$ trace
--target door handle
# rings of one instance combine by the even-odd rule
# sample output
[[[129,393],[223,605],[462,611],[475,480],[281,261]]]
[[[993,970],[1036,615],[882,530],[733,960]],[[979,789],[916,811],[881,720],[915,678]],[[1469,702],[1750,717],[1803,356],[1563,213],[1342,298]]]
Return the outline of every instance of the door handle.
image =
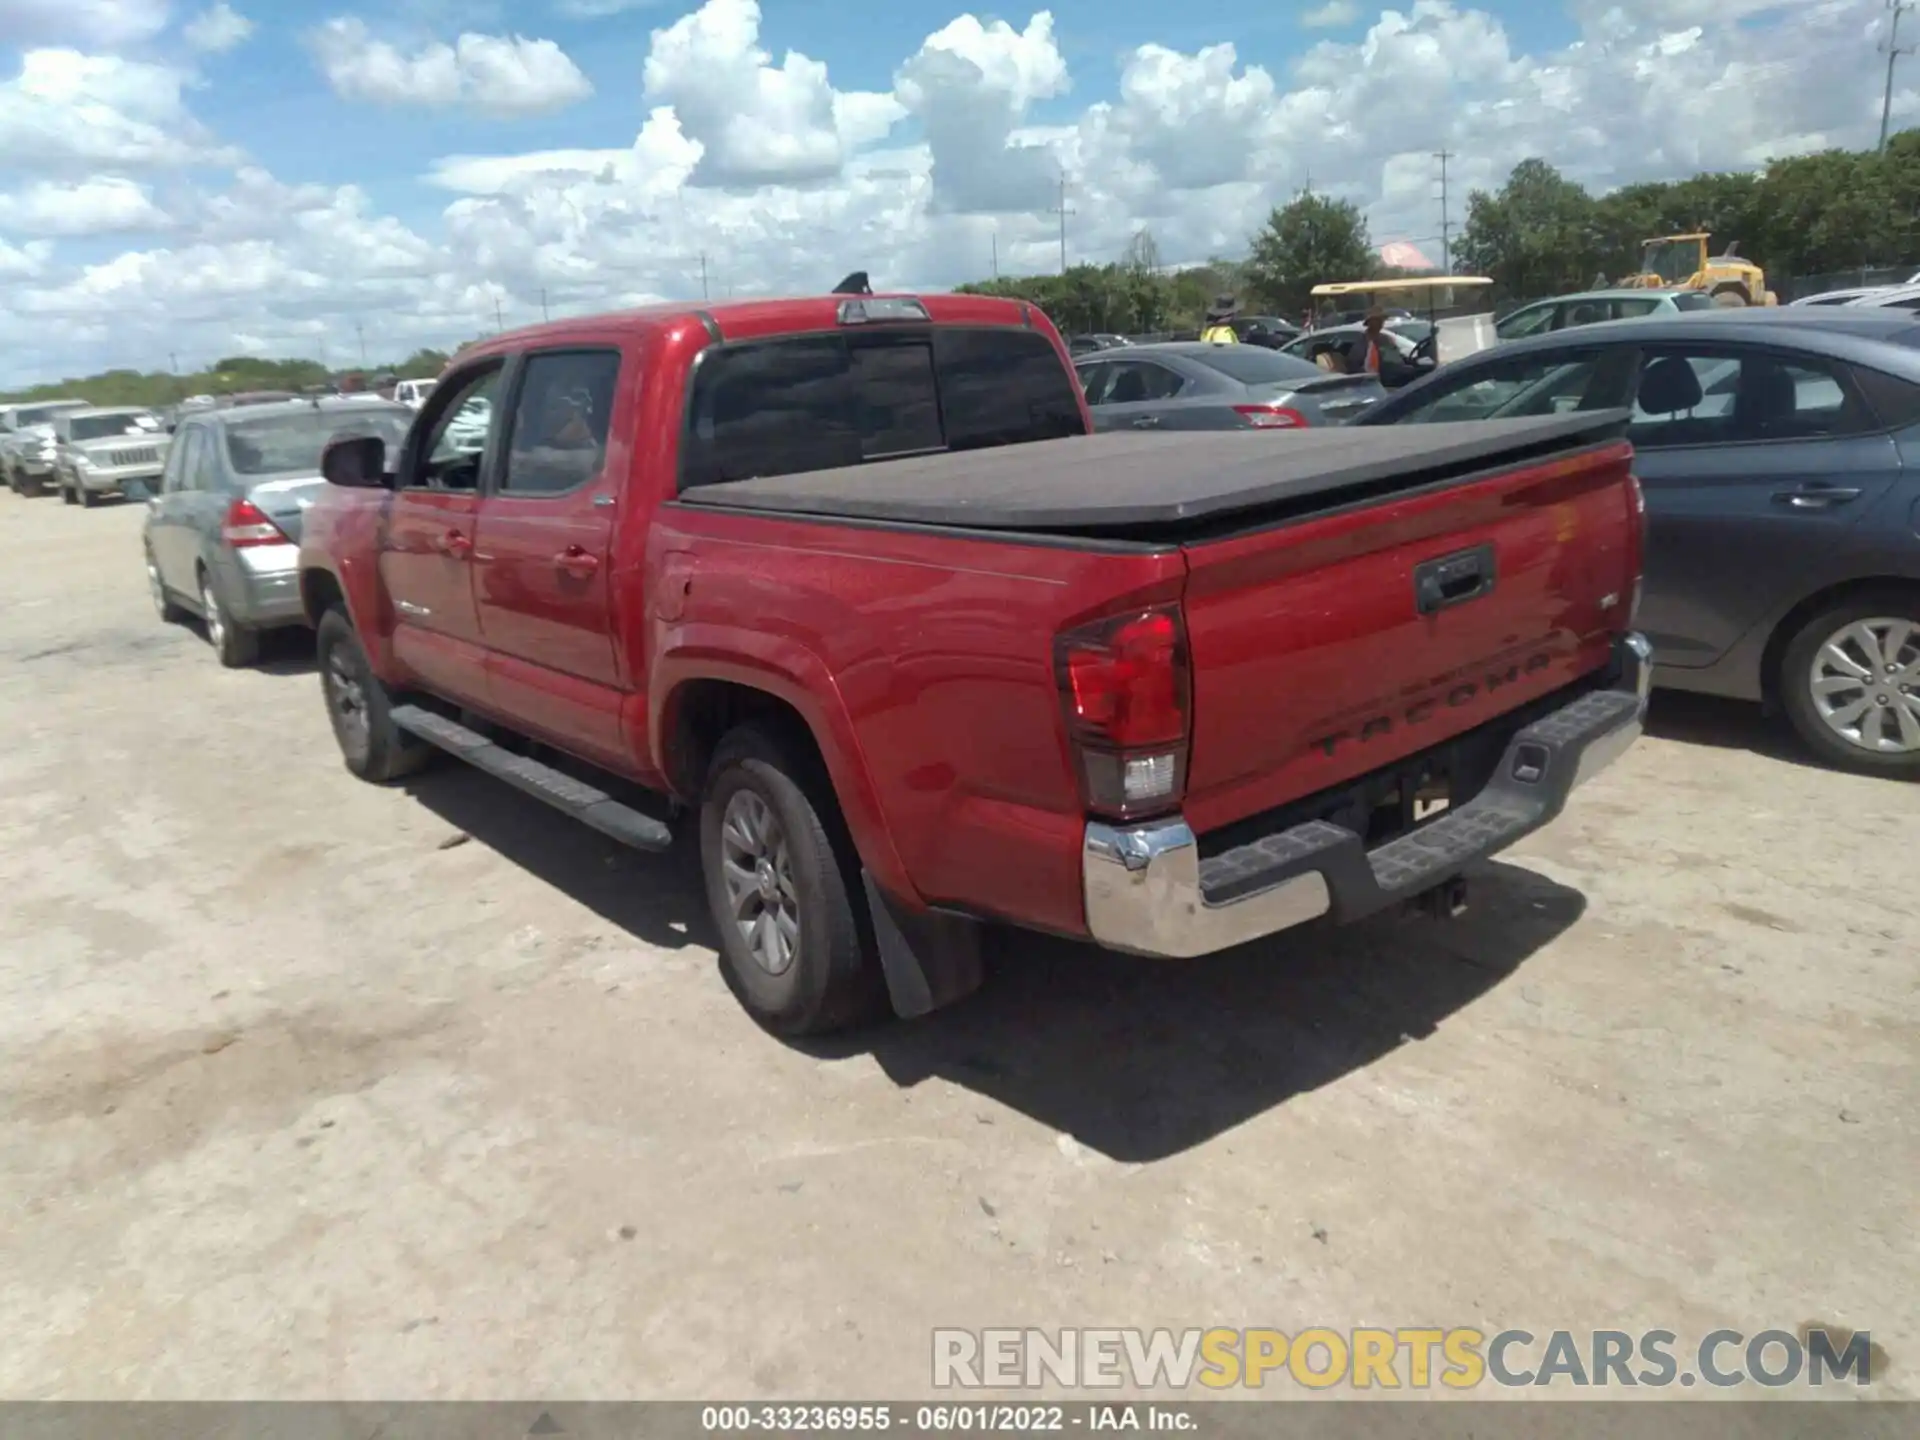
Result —
[[[1809,484],[1792,489],[1775,492],[1772,498],[1777,503],[1782,503],[1796,509],[1811,510],[1830,508],[1855,500],[1863,493],[1860,488],[1820,484]]]
[[[1495,552],[1491,545],[1481,545],[1473,549],[1438,558],[1415,567],[1413,574],[1417,612],[1426,615],[1482,597],[1493,590],[1496,578]]]
[[[1159,428],[1162,422],[1159,416],[1146,415],[1134,418],[1131,422],[1132,428],[1143,429]]]
[[[557,568],[571,577],[581,579],[590,577],[598,570],[600,562],[596,556],[577,546],[570,546],[553,560]]]
[[[447,556],[457,559],[465,559],[472,553],[473,541],[462,532],[456,529],[450,529],[436,540],[434,547]]]

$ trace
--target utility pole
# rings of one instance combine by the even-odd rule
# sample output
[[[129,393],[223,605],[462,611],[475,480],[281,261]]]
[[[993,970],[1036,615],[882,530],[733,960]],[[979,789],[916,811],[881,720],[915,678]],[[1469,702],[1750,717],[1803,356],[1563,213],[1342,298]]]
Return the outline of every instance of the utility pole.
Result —
[[[363,321],[356,319],[355,326],[361,361],[362,369],[366,368],[368,363]]]
[[[1890,17],[1888,39],[1882,47],[1887,55],[1887,70],[1878,150],[1884,152],[1889,136],[1890,112],[1896,62],[1901,55],[1913,53],[1915,46],[1899,46],[1898,39],[1901,16],[1915,8],[1914,0],[1885,0]]]
[[[709,291],[708,265],[706,252],[702,250],[699,256],[702,292],[703,300],[710,298]]]
[[[997,230],[991,234],[991,274],[993,279],[998,280],[997,249]]]
[[[543,321],[550,321],[550,314],[548,303],[547,289],[543,285],[540,292]]]
[[[1060,271],[1063,276],[1067,268],[1067,218],[1074,213],[1067,205],[1066,198],[1068,183],[1066,175],[1063,169],[1058,184],[1059,202],[1055,210],[1059,217],[1059,241]]]
[[[500,299],[496,297],[494,302],[494,306],[496,314],[496,328],[500,331],[504,331],[504,325],[502,303]]]
[[[1448,162],[1455,156],[1445,148],[1435,154],[1440,166],[1441,241],[1443,253],[1442,273],[1450,275],[1452,271],[1450,256],[1450,222],[1448,176]]]

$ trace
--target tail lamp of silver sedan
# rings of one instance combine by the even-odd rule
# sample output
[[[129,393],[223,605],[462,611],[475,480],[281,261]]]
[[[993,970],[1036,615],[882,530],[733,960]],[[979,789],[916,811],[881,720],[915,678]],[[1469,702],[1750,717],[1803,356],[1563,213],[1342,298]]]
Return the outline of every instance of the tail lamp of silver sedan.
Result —
[[[1255,345],[1183,342],[1130,346],[1077,357],[1075,363],[1097,430],[1290,430],[1348,423],[1387,396],[1377,376],[1330,374],[1310,362]]]
[[[188,413],[179,424],[157,496],[150,503],[143,536],[145,566],[153,602],[162,619],[171,622],[198,615],[222,665],[244,667],[257,657],[262,632],[305,623],[298,588],[298,548],[304,511],[323,486],[319,459],[326,443],[341,435],[377,435],[397,454],[413,415],[406,406],[378,401],[327,399],[266,404]]]

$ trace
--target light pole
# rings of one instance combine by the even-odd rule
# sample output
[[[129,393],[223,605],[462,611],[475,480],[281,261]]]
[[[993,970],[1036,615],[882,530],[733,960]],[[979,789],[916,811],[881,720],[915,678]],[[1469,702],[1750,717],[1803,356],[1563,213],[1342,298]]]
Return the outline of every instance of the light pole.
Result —
[[[1888,37],[1883,47],[1887,55],[1887,68],[1878,149],[1884,153],[1889,137],[1890,112],[1896,62],[1900,55],[1913,52],[1914,46],[1901,47],[1897,42],[1901,16],[1914,8],[1914,0],[1886,0],[1891,22]]]

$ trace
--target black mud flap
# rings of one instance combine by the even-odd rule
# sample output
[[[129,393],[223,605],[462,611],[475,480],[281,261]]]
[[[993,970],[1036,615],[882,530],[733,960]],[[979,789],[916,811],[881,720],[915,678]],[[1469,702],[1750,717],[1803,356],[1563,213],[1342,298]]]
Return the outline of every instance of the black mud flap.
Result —
[[[962,999],[979,989],[983,976],[983,924],[965,916],[939,911],[912,912],[894,903],[863,868],[862,878],[892,1008],[901,1018],[918,1018]]]

